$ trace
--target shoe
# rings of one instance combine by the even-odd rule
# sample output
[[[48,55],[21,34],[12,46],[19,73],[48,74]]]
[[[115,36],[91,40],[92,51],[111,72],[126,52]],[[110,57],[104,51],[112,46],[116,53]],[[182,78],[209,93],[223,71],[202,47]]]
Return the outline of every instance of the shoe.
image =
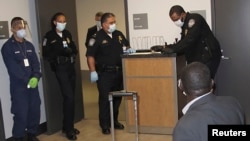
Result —
[[[78,129],[74,128],[73,130],[76,135],[80,134],[80,131]]]
[[[74,128],[73,131],[76,135],[80,134],[80,131],[78,129]],[[64,130],[61,131],[64,133],[66,133],[66,131]]]
[[[75,133],[73,132],[75,131],[73,131],[65,133],[67,138],[70,140],[77,140],[77,137]]]
[[[105,134],[110,134],[110,129],[105,129],[107,128],[103,129],[102,128],[102,133]]]
[[[120,123],[117,121],[118,122],[114,122],[114,128],[117,129],[123,130],[124,129],[124,125]]]
[[[40,141],[36,136],[32,134],[28,134],[27,141]]]

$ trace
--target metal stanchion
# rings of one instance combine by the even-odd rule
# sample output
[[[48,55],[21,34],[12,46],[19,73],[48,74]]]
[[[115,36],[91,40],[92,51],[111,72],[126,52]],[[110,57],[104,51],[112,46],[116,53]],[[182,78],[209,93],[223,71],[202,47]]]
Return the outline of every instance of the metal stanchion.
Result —
[[[121,91],[113,91],[115,92],[111,92],[109,93],[110,109],[110,113],[111,123],[111,127],[112,141],[115,141],[114,125],[113,109],[113,97],[124,96],[132,96],[133,98],[134,104],[135,120],[135,139],[136,137],[135,141],[139,141],[138,126],[138,120],[137,105],[137,92],[133,92]]]

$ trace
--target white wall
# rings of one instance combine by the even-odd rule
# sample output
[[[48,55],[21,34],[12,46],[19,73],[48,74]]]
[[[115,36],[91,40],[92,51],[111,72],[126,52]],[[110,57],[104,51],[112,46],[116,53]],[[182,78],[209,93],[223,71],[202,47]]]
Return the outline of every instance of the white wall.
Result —
[[[9,28],[10,29],[10,22],[13,17],[18,16],[22,17],[23,19],[27,21],[30,28],[32,37],[28,35],[27,39],[33,43],[35,47],[37,52],[39,52],[38,39],[37,24],[36,17],[35,4],[34,0],[0,0],[0,21],[8,21]],[[0,58],[0,86],[1,91],[0,96],[2,106],[4,123],[5,130],[5,134],[6,138],[8,138],[12,136],[12,128],[13,122],[12,115],[10,112],[10,107],[11,105],[10,100],[9,79],[7,71],[5,66],[3,62],[2,55]],[[39,88],[40,96],[42,101],[41,110],[41,118],[40,123],[42,123],[46,121],[45,110],[44,105],[43,92],[41,79],[39,83]],[[7,40],[0,40],[0,49],[4,43]],[[11,36],[12,34],[10,30],[9,30],[9,35]]]
[[[137,48],[137,46],[145,48],[145,46],[151,47],[153,44],[152,38],[161,36],[164,40],[164,42],[170,43],[174,42],[175,38],[180,38],[180,28],[174,25],[174,24],[169,17],[169,9],[174,5],[178,4],[183,6],[184,10],[188,11],[201,10],[206,10],[206,19],[211,28],[211,0],[188,0],[190,1],[182,0],[127,0],[128,5],[129,27],[129,40],[132,47]],[[116,15],[116,19],[118,24],[118,29],[122,31],[126,35],[125,17],[124,2],[126,0],[107,0],[103,1],[97,0],[76,0],[77,13],[78,29],[79,45],[81,65],[81,70],[88,70],[85,54],[86,50],[85,44],[84,46],[87,30],[87,28],[95,24],[94,16],[97,11],[112,12]],[[133,30],[133,22],[132,20],[133,14],[138,14],[141,13],[148,13],[148,30]],[[147,43],[141,41],[138,37],[148,37],[148,35],[151,39],[151,44],[145,45]],[[138,41],[138,42],[135,42],[135,38]]]
[[[76,0],[77,19],[78,29],[79,46],[81,69],[82,70],[88,70],[87,62],[86,59],[85,54],[86,52],[85,41],[88,27],[93,26],[95,23],[95,19],[94,19],[96,12],[100,11],[105,12],[111,12],[115,14],[116,15],[117,29],[121,31],[126,35],[125,19],[124,0]]]
[[[157,37],[163,37],[164,41],[163,43],[166,42],[170,44],[174,42],[176,38],[180,39],[180,35],[181,29],[174,24],[171,20],[169,16],[169,11],[172,6],[177,4],[182,6],[186,12],[197,10],[206,10],[206,19],[210,26],[211,28],[211,1],[209,0],[153,0],[127,0],[128,3],[129,29],[130,42],[132,47],[140,49],[143,48],[150,48],[152,45],[159,44],[159,38]],[[136,30],[133,29],[133,14],[139,14],[142,13],[147,13],[148,15],[148,29],[144,29]],[[146,37],[150,37],[150,41],[143,40],[141,39],[146,39]],[[157,39],[157,41],[156,41],[152,39]]]

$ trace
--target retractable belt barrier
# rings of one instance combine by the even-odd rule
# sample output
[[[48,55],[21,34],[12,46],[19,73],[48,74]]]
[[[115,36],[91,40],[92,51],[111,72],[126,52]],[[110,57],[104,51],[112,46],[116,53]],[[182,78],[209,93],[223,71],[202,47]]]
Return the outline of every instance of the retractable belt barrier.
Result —
[[[132,96],[133,97],[134,105],[135,122],[135,141],[139,141],[138,128],[138,120],[137,105],[137,92],[129,92],[122,90],[124,91],[114,91],[109,93],[110,109],[111,125],[111,131],[112,137],[112,141],[115,141],[114,125],[113,109],[113,97],[129,96]]]

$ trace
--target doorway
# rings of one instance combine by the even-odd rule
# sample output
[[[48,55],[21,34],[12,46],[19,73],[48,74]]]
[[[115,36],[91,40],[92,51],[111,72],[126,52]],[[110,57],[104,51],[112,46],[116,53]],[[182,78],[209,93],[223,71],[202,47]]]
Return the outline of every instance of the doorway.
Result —
[[[248,38],[250,37],[250,27],[249,29],[250,21],[250,16],[247,14],[250,13],[249,4],[250,6],[250,1],[246,0],[213,0],[214,10],[214,18],[215,30],[216,36],[220,42],[224,57],[223,58],[219,67],[216,78],[217,84],[217,89],[218,95],[230,95],[236,97],[240,102],[245,110],[247,123],[250,123],[250,114],[249,101],[250,97],[249,92],[249,86],[250,76],[249,78],[250,66],[249,64],[250,56],[249,57],[250,49],[249,47],[250,41]]]

